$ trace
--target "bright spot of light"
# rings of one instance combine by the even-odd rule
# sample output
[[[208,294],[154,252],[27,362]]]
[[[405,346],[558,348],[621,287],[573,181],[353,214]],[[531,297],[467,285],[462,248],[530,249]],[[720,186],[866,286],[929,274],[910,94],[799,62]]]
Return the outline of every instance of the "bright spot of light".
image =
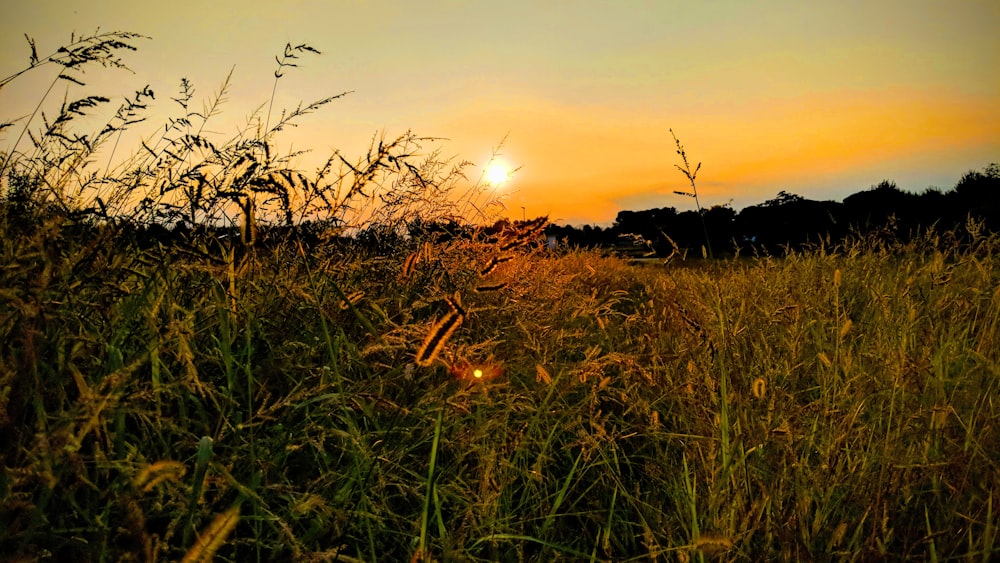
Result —
[[[505,163],[498,161],[492,161],[485,170],[485,179],[490,185],[497,186],[507,182],[510,178],[511,172],[509,168]]]
[[[478,379],[483,377],[483,371],[480,369],[475,369],[473,372],[473,376]]]

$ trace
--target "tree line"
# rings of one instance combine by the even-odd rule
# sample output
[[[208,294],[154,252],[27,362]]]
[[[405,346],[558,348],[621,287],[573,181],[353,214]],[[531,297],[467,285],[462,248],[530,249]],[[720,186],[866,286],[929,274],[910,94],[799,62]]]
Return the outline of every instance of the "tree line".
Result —
[[[884,234],[898,240],[904,240],[932,228],[943,231],[962,228],[971,218],[990,232],[1000,232],[1000,166],[994,163],[982,170],[967,172],[950,191],[930,188],[919,194],[901,190],[893,181],[887,180],[846,197],[842,202],[826,200],[820,202],[781,190],[775,198],[745,208],[738,212],[727,205],[717,205],[704,210],[701,215],[696,211],[679,211],[673,207],[619,212],[611,227],[586,225],[582,227],[551,225],[546,233],[571,246],[613,248],[629,254],[666,256],[676,251],[701,253],[703,248],[713,249],[716,255],[756,253],[779,255],[811,245],[837,243],[852,235]]]

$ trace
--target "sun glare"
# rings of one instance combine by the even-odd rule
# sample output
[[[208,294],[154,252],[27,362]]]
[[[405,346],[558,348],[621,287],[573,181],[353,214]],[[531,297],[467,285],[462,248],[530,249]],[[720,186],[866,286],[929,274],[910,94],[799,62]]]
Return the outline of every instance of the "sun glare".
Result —
[[[506,183],[510,177],[510,170],[505,163],[498,161],[494,161],[487,166],[485,173],[485,179],[490,184],[496,186]]]

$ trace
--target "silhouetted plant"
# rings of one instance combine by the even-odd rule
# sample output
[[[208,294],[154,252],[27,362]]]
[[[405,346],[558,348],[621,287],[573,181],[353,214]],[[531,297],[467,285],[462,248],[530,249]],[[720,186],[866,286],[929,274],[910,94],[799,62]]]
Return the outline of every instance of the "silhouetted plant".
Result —
[[[194,86],[184,78],[172,102],[181,110],[156,133],[143,139],[131,157],[117,158],[122,132],[142,122],[155,94],[146,86],[125,101],[104,127],[92,135],[80,134],[71,129],[75,119],[110,101],[104,96],[88,96],[63,104],[57,117],[34,134],[29,128],[33,119],[29,118],[21,135],[29,135],[35,148],[29,153],[17,152],[18,139],[9,151],[0,153],[0,169],[9,201],[25,203],[27,196],[67,214],[89,214],[106,221],[187,226],[196,231],[223,225],[239,225],[244,243],[253,243],[257,229],[317,222],[351,234],[379,223],[378,231],[404,232],[407,221],[418,219],[485,220],[497,212],[496,195],[477,183],[455,199],[469,162],[443,159],[437,149],[427,153],[424,146],[439,139],[406,133],[391,139],[376,134],[365,155],[353,160],[336,150],[314,174],[294,169],[291,161],[301,153],[279,155],[275,147],[276,135],[302,117],[343,96],[347,91],[287,110],[274,119],[272,109],[280,79],[306,54],[322,54],[312,46],[287,44],[277,62],[270,99],[248,118],[244,128],[226,140],[208,133],[207,122],[219,114],[231,84],[231,73],[200,111],[193,108]],[[64,66],[57,80],[69,80],[74,88],[85,84],[72,73],[91,63],[126,68],[117,52],[136,49],[127,41],[143,36],[117,31],[78,39],[47,57],[38,58],[32,39],[29,67],[4,79],[3,85],[31,69],[51,63]],[[98,169],[96,152],[111,140],[105,164]]]
[[[39,57],[34,38],[24,34],[30,49],[28,66],[0,80],[0,89],[27,72],[50,65],[63,67],[50,84],[31,114],[26,120],[21,131],[10,150],[5,153],[0,164],[0,178],[6,173],[13,159],[19,155],[17,148],[26,133],[30,135],[29,129],[53,89],[61,80],[80,86],[86,85],[82,78],[84,68],[95,64],[108,67],[130,70],[121,59],[121,51],[135,51],[134,40],[148,38],[136,33],[117,31],[102,33],[99,29],[90,35],[78,36],[72,33],[68,44],[45,56]],[[89,96],[70,102],[64,102],[58,116],[51,124],[46,121],[42,135],[55,137],[70,143],[81,140],[61,136],[64,124],[77,116],[84,115],[84,110],[92,108],[101,103],[106,103],[109,99],[96,96]],[[15,122],[0,122],[0,131],[12,126]],[[39,138],[32,138],[38,150]]]
[[[675,163],[675,167],[688,179],[691,190],[690,192],[680,191],[675,191],[676,194],[694,198],[698,214],[701,220],[705,243],[707,250],[707,257],[712,258],[713,254],[709,235],[703,212],[698,195],[696,183],[696,177],[701,165],[700,161],[692,171],[684,147],[671,129],[669,130],[674,140],[676,147],[676,152],[681,158],[684,167]]]

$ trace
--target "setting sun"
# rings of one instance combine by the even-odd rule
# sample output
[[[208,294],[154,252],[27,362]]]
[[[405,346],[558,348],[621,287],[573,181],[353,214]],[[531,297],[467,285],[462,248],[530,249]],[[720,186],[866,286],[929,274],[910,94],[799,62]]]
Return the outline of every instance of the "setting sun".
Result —
[[[281,128],[270,149],[296,153],[292,168],[318,171],[333,151],[355,164],[376,133],[391,138],[408,131],[426,139],[424,151],[475,163],[466,170],[469,182],[508,198],[509,212],[522,219],[527,210],[567,225],[611,225],[619,213],[667,207],[692,211],[695,200],[674,195],[691,187],[676,169],[669,128],[685,143],[693,165],[704,163],[697,183],[702,204],[740,209],[767,201],[781,191],[817,200],[839,200],[888,178],[909,192],[953,186],[964,173],[996,162],[1000,153],[1000,83],[993,72],[1000,47],[1000,1],[914,3],[902,1],[816,4],[779,0],[762,9],[747,2],[607,2],[584,0],[570,8],[556,2],[376,2],[256,4],[245,25],[232,26],[230,10],[186,0],[156,4],[156,10],[133,10],[135,2],[105,0],[82,10],[59,10],[59,0],[25,1],[12,17],[0,18],[0,77],[26,76],[0,88],[1,126],[10,116],[53,115],[61,102],[53,95],[39,108],[45,70],[57,59],[78,68],[70,53],[56,51],[74,30],[118,28],[139,34],[118,62],[135,73],[120,73],[113,65],[88,74],[85,87],[58,77],[71,97],[98,96],[73,109],[90,112],[95,123],[111,117],[115,109],[98,100],[147,89],[155,94],[133,131],[137,137],[174,115],[181,76],[199,108],[235,64],[226,99],[205,129],[240,131],[246,113],[265,103],[261,125],[274,125],[282,111],[329,95],[337,98]],[[15,154],[30,144],[22,123],[0,131],[0,154]],[[175,34],[173,10],[198,5],[199,16],[191,34]],[[329,34],[332,16],[355,23]],[[126,153],[108,146],[104,159],[120,160]],[[344,45],[368,45],[346,54]]]
[[[487,167],[484,174],[486,182],[492,185],[497,186],[506,183],[510,178],[511,174],[511,170],[505,163],[498,161],[492,161]]]

